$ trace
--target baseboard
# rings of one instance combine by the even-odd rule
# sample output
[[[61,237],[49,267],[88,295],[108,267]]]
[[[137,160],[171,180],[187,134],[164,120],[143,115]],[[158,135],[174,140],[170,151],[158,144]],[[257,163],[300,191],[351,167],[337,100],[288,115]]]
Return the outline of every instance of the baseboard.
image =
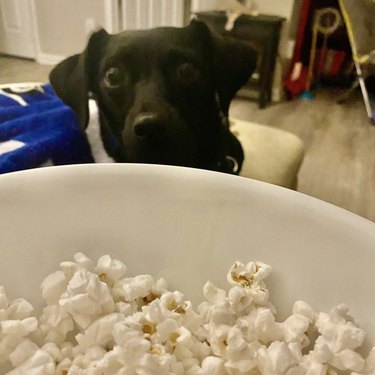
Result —
[[[64,58],[65,60],[65,56],[51,54],[45,53],[39,53],[36,58],[36,60],[39,64],[48,65],[55,65],[62,61]]]
[[[281,87],[273,87],[272,90],[272,102],[281,102],[283,99],[283,92]]]

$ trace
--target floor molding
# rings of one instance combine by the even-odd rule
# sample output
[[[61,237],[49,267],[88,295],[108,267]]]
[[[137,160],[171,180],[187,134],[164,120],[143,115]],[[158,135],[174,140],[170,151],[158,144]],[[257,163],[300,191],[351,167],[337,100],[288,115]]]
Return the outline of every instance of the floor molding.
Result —
[[[43,65],[55,65],[62,61],[62,60],[66,58],[65,56],[56,55],[52,54],[44,53],[39,53],[36,58],[36,62]]]

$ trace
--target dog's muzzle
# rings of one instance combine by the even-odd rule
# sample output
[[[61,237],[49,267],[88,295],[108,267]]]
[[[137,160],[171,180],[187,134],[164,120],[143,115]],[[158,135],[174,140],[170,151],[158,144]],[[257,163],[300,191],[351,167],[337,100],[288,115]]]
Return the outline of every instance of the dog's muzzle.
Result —
[[[136,114],[134,117],[127,118],[122,133],[122,139],[125,154],[127,162],[136,162],[190,166],[196,165],[198,159],[197,146],[194,136],[187,125],[176,116],[167,112],[149,111],[145,111]]]
[[[164,123],[162,118],[156,114],[151,112],[149,113],[143,113],[138,115],[135,119],[133,124],[133,128],[135,135],[139,138],[145,138],[157,136],[161,136],[165,133],[166,127]]]

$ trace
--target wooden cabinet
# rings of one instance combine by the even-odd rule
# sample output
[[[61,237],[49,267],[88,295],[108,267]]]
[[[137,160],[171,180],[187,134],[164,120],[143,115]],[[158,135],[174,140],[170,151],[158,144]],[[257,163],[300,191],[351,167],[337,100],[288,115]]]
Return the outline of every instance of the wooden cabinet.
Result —
[[[239,95],[257,101],[260,108],[264,108],[271,102],[272,94],[273,79],[279,43],[282,24],[284,20],[282,17],[266,15],[253,16],[247,15],[241,15],[236,21],[231,31],[226,31],[225,26],[227,19],[225,12],[216,11],[210,12],[200,12],[196,13],[197,18],[205,23],[222,35],[241,39],[252,45],[258,51],[258,62],[256,70],[246,86],[239,92]]]

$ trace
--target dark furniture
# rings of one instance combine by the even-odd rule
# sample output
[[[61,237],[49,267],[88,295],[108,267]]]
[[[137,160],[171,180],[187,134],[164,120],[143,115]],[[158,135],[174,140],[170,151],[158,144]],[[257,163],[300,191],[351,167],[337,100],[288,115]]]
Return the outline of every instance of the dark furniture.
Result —
[[[259,54],[257,68],[247,85],[240,91],[238,95],[251,99],[255,99],[258,103],[260,108],[264,108],[267,104],[271,102],[274,71],[278,50],[281,29],[284,19],[278,16],[262,15],[257,16],[241,15],[236,21],[231,31],[226,31],[225,26],[227,19],[225,12],[219,11],[213,11],[211,12],[200,12],[196,13],[197,18],[222,35],[241,39],[249,43],[256,49]]]

